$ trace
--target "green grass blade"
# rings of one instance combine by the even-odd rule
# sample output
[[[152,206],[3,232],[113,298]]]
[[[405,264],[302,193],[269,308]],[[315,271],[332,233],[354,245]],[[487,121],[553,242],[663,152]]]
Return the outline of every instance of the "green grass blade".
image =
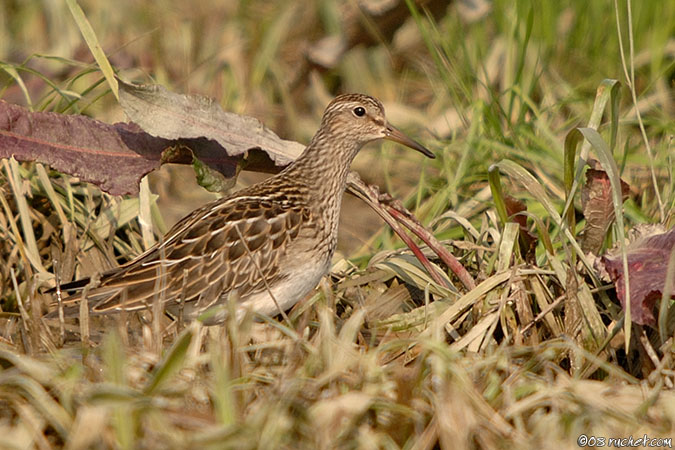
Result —
[[[273,60],[277,57],[280,45],[286,35],[292,28],[291,24],[297,15],[297,5],[288,3],[274,20],[266,32],[256,56],[251,73],[251,86],[254,87],[260,85],[265,75],[273,64]]]
[[[497,165],[491,165],[488,170],[488,181],[492,194],[495,208],[503,225],[507,224],[508,216],[504,199],[499,169]]]
[[[144,391],[145,394],[152,394],[165,382],[182,368],[186,357],[189,346],[193,336],[192,330],[186,329],[175,341],[164,358],[155,368]]]
[[[90,23],[76,0],[65,0],[75,21],[90,50],[106,79],[115,97],[119,100],[118,89],[118,84],[115,78],[114,71],[107,58]]]
[[[29,110],[33,111],[33,103],[29,92],[22,78],[16,69],[13,65],[2,62],[0,62],[0,69],[4,70],[10,77],[14,79],[24,95]]]
[[[564,177],[564,183],[566,196],[565,200],[566,202],[563,214],[566,218],[568,226],[570,230],[575,230],[576,226],[575,215],[575,211],[573,206],[575,185],[577,181],[575,177],[575,159],[577,146],[581,140],[581,136],[577,133],[568,133],[565,138],[564,147],[564,163],[563,167]]]
[[[588,270],[589,274],[593,279],[595,284],[599,285],[595,272],[575,238],[569,229],[564,224],[561,217],[541,184],[536,180],[532,174],[519,165],[509,160],[503,160],[495,164],[498,168],[508,174],[510,178],[522,185],[536,200],[540,202],[555,224],[561,229],[576,252],[578,257],[584,264]]]
[[[620,176],[618,167],[614,159],[610,148],[595,129],[588,128],[579,128],[578,130],[594,149],[598,158],[608,175],[612,189],[612,199],[615,215],[615,225],[617,234],[617,238],[622,255],[625,287],[625,310],[626,318],[624,326],[625,338],[625,348],[627,352],[629,348],[631,325],[630,288],[627,255],[625,240],[625,232],[623,216],[623,202]]]
[[[610,130],[612,145],[610,148],[614,148],[616,140],[616,135],[618,131],[618,107],[620,100],[620,91],[621,83],[616,80],[610,79],[606,79],[601,82],[596,91],[596,96],[592,111],[586,128],[598,130],[600,124],[608,103],[611,101],[611,111]],[[588,141],[583,141],[573,180],[569,171],[574,169],[573,164],[569,160],[573,161],[577,145],[581,139],[573,132],[569,132],[565,138],[564,150],[565,154],[565,165],[564,169],[565,185],[567,196],[565,206],[563,210],[563,215],[568,217],[573,215],[573,203],[576,192],[581,182],[581,179],[590,148]],[[575,229],[570,225],[570,230]]]

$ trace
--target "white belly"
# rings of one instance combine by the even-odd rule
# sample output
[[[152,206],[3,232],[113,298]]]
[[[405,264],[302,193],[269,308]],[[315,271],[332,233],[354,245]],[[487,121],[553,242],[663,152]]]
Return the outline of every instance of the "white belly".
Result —
[[[242,313],[246,309],[267,315],[274,316],[280,313],[279,309],[285,311],[289,309],[306,296],[317,286],[323,276],[328,272],[329,266],[329,262],[321,264],[307,262],[294,269],[289,277],[285,279],[283,283],[279,283],[271,288],[274,300],[268,290],[244,299],[241,305]]]

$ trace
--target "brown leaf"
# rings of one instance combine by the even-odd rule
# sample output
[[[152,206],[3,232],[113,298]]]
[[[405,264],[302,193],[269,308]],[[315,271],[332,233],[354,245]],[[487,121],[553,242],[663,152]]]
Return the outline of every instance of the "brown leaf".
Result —
[[[585,253],[589,253],[597,254],[601,249],[610,226],[614,220],[615,216],[612,198],[612,188],[608,177],[605,171],[593,168],[589,168],[586,173],[586,182],[581,191],[581,198],[584,217],[586,218],[586,224],[583,231],[583,239],[581,246]],[[629,188],[628,184],[621,180],[622,192],[622,197],[625,201],[629,192]]]
[[[527,224],[527,216],[518,213],[527,211],[526,205],[521,201],[507,194],[508,195],[504,195],[504,199],[507,215],[510,219],[510,221],[517,223],[519,226],[519,236],[525,259],[532,262],[534,260],[537,241],[537,237],[529,231]]]
[[[627,252],[630,289],[631,313],[632,320],[638,324],[655,325],[653,310],[656,301],[661,298],[667,275],[669,258],[675,244],[675,227],[667,232],[655,231],[651,228],[642,227],[639,231],[643,234],[628,245]],[[611,280],[615,283],[617,295],[622,305],[625,309],[625,286],[622,257],[621,253],[614,248],[596,262],[596,268],[601,271],[605,270]]]
[[[526,205],[521,201],[507,194],[508,195],[504,195],[504,199],[507,215],[512,222],[518,223],[521,228],[527,228],[527,220],[526,216],[517,214],[521,212],[527,211]]]

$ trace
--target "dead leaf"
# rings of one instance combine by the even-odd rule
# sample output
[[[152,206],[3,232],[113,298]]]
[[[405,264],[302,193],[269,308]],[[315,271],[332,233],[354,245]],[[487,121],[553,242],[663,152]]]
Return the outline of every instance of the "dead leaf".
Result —
[[[608,177],[605,171],[594,168],[589,168],[586,173],[586,182],[581,191],[581,198],[584,217],[586,218],[586,224],[583,231],[583,239],[581,246],[585,253],[590,253],[597,254],[601,249],[608,231],[615,218],[612,196],[612,188]],[[629,192],[629,185],[621,180],[622,197],[624,201],[627,197]]]
[[[284,166],[295,160],[306,147],[296,142],[284,140],[279,137],[255,118],[224,111],[218,103],[211,98],[197,95],[187,95],[174,93],[159,85],[133,85],[118,80],[120,89],[120,104],[129,118],[148,133],[154,136],[171,140],[197,138],[206,138],[217,142],[229,156],[241,156],[251,149],[264,149],[277,166]]]
[[[655,325],[655,318],[653,312],[656,301],[661,298],[668,271],[668,262],[675,243],[675,227],[665,233],[661,230],[643,226],[636,229],[640,235],[627,247],[632,322],[644,325]],[[615,283],[617,295],[623,308],[625,308],[625,287],[622,257],[621,252],[614,248],[596,262],[596,269],[606,272],[609,278]]]
[[[521,201],[507,194],[508,195],[504,195],[504,199],[507,215],[510,221],[517,223],[519,226],[519,239],[523,252],[523,256],[527,261],[532,262],[534,261],[537,241],[537,237],[529,231],[527,224],[527,217],[524,215],[519,213],[528,211],[526,205]]]

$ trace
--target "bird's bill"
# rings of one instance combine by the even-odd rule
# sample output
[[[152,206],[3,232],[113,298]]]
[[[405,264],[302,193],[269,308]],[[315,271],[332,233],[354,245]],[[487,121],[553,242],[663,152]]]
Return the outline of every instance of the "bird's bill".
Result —
[[[435,156],[431,151],[406,135],[402,132],[396,128],[391,125],[387,124],[384,138],[401,144],[418,151],[428,157],[433,159]]]

